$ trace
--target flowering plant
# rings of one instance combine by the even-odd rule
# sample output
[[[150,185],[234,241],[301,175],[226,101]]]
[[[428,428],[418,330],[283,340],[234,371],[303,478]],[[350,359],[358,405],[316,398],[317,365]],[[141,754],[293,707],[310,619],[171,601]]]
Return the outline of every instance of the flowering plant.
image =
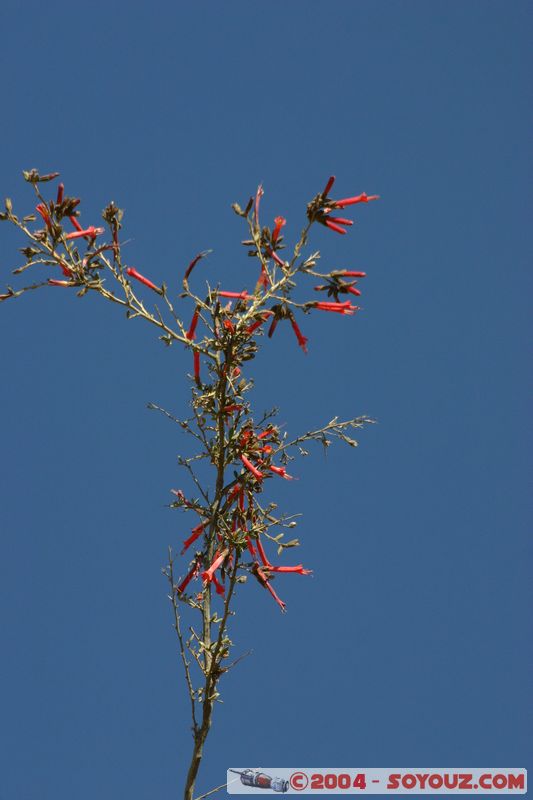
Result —
[[[267,482],[294,479],[287,469],[295,454],[308,455],[303,445],[314,440],[327,446],[334,437],[354,447],[357,443],[348,433],[372,421],[364,416],[344,421],[333,418],[328,424],[290,440],[275,422],[275,410],[255,418],[248,396],[252,384],[246,373],[246,363],[255,358],[262,341],[273,336],[281,323],[290,323],[297,345],[306,353],[309,339],[303,334],[296,316],[321,311],[353,316],[359,309],[351,299],[361,295],[357,282],[365,277],[365,272],[343,269],[318,272],[319,252],[303,255],[312,224],[318,223],[338,234],[345,234],[353,221],[334,212],[378,198],[365,193],[337,200],[329,197],[335,180],[333,176],[307,206],[307,223],[287,258],[284,235],[285,218],[277,216],[272,227],[260,223],[261,185],[243,208],[235,203],[233,209],[247,226],[247,238],[242,242],[259,266],[253,290],[229,290],[207,285],[203,292],[190,286],[207,251],[199,253],[185,269],[179,292],[123,263],[121,237],[123,213],[112,201],[101,213],[110,237],[102,240],[106,228],[82,224],[79,198],[67,196],[60,182],[52,199],[45,199],[41,187],[58,178],[58,173],[41,175],[34,169],[24,173],[25,180],[33,186],[38,200],[34,213],[18,218],[8,198],[0,219],[13,223],[26,238],[25,263],[13,272],[18,275],[31,268],[45,276],[18,289],[8,285],[0,301],[11,300],[33,290],[49,287],[74,290],[79,298],[93,291],[124,310],[128,318],[141,318],[153,325],[166,345],[183,344],[192,354],[190,417],[174,421],[198,443],[195,456],[178,458],[190,481],[191,490],[172,489],[172,507],[186,512],[193,520],[178,557],[170,550],[164,573],[169,583],[173,616],[191,709],[193,751],[185,783],[185,799],[191,800],[222,677],[236,662],[229,663],[231,645],[228,624],[237,587],[249,578],[269,593],[282,612],[287,607],[272,584],[277,576],[311,574],[302,564],[284,565],[272,561],[300,544],[297,539],[285,540],[285,531],[296,527],[295,517],[279,514],[275,503],[266,504],[262,497]],[[297,280],[311,277],[322,281],[312,289],[329,299],[295,300]],[[198,618],[200,624],[187,626],[190,636],[183,633],[182,615],[184,611]],[[177,300],[189,305],[188,325],[177,310]],[[206,480],[198,471],[202,461],[209,466],[211,477]],[[149,308],[153,294],[157,302]],[[173,419],[169,413],[150,404]]]

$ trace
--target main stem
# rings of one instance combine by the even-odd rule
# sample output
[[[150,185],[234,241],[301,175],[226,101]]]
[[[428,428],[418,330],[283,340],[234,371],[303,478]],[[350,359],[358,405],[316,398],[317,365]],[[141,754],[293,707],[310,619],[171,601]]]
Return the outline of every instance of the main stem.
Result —
[[[185,800],[194,800],[195,783],[203,755],[203,748],[211,726],[216,686],[221,673],[219,669],[222,642],[229,613],[229,606],[235,582],[238,559],[235,556],[235,564],[226,599],[223,619],[220,623],[219,634],[213,652],[211,637],[211,583],[207,584],[204,590],[202,613],[203,623],[203,657],[205,680],[202,702],[202,714],[201,723],[193,729],[194,745],[190,764],[186,779],[184,795]],[[226,457],[224,418],[224,408],[226,404],[227,372],[231,367],[229,351],[223,365],[218,357],[218,383],[216,393],[218,402],[217,425],[217,472],[213,510],[209,531],[206,569],[210,565],[214,557],[219,512],[223,497]]]

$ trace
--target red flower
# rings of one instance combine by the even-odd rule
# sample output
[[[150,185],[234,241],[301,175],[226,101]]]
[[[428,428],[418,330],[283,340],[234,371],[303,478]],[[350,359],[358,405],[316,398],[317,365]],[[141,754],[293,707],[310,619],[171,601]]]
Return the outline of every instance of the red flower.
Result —
[[[61,269],[63,274],[67,277],[72,277],[73,273],[70,269],[63,261],[59,261],[59,265]]]
[[[257,480],[262,481],[264,476],[252,463],[245,455],[241,455],[240,458],[243,464],[254,476]]]
[[[61,182],[58,186],[56,202],[57,205],[60,205],[62,203],[64,194],[64,184],[62,183]]]
[[[207,250],[200,253],[191,261],[187,268],[184,276],[184,280],[187,280],[190,274],[195,266],[199,260],[208,255],[211,251]]]
[[[183,555],[190,545],[195,541],[201,536],[203,532],[205,527],[205,523],[201,523],[193,529],[190,536],[185,541],[181,553]]]
[[[149,288],[161,294],[161,289],[148,279],[138,272],[135,268],[130,267],[125,270],[127,274],[131,277],[135,279]]]
[[[89,228],[85,229],[81,229],[66,235],[65,238],[68,239],[75,239],[83,237],[95,238],[97,236],[104,233],[104,229],[99,227],[90,226]]]
[[[177,587],[178,594],[182,594],[185,590],[188,585],[193,578],[197,577],[199,570],[200,563],[197,558],[189,572],[186,576]]]
[[[255,560],[256,557],[256,551],[253,543],[249,535],[246,536],[247,546],[249,551],[251,555]]]
[[[223,587],[221,583],[217,580],[216,575],[212,574],[212,580],[215,585],[216,589],[216,593],[220,595],[224,595],[225,593],[224,587]]]
[[[268,428],[257,436],[258,439],[262,439],[276,432],[274,428]]]
[[[327,219],[331,222],[332,222],[336,223],[340,225],[351,226],[354,224],[353,220],[347,218],[337,217],[330,217],[330,215]]]
[[[339,200],[333,201],[335,207],[340,208],[362,202],[366,203],[373,200],[379,199],[379,195],[373,195],[369,196],[364,192],[357,196],[346,198]]]
[[[47,208],[43,203],[36,205],[36,210],[42,218],[46,225],[50,230],[51,226],[51,219]]]
[[[330,229],[340,234],[345,234],[346,230],[328,219],[325,219],[323,224]]]
[[[356,306],[352,306],[349,301],[343,302],[344,303],[336,302],[327,302],[317,302],[313,303],[313,306],[318,309],[331,312],[335,312],[343,314],[353,314],[359,308]]]
[[[302,348],[305,353],[307,353],[307,344],[308,340],[307,337],[303,336],[296,321],[291,316],[291,324],[297,338],[299,346]]]
[[[268,333],[268,337],[271,338],[273,335],[278,324],[280,318],[274,317],[270,326]]]
[[[296,573],[304,575],[312,574],[312,570],[304,569],[301,564],[294,566],[275,566],[269,565],[269,572],[288,573]]]
[[[262,561],[264,566],[270,567],[270,563],[267,557],[262,544],[261,540],[258,538],[256,544],[257,542],[257,547]]]
[[[335,181],[335,176],[331,176],[328,181],[322,193],[323,197],[327,197]]]
[[[231,332],[235,331],[235,327],[233,323],[229,319],[225,319],[222,324],[225,329]]]
[[[353,284],[344,284],[343,288],[346,292],[351,293],[356,296],[361,296],[361,291],[355,288]]]
[[[271,471],[285,479],[289,480],[293,480],[293,476],[291,476],[287,473],[285,468],[283,467],[278,467],[270,464],[269,468]]]
[[[170,489],[171,493],[178,497],[180,501],[181,501],[183,505],[189,508],[194,508],[194,506],[191,502],[186,499],[184,494],[182,490],[181,489],[175,490],[177,489]]]
[[[199,308],[196,308],[191,321],[189,329],[186,334],[186,339],[193,340],[195,337],[195,333],[199,318]]]
[[[274,244],[277,240],[282,227],[286,225],[286,219],[281,216],[275,217],[275,227],[272,233],[272,241]]]
[[[215,554],[215,558],[208,570],[202,571],[202,577],[204,581],[209,582],[213,581],[213,574],[223,562],[228,554],[228,550],[226,548],[220,555],[218,552]]]
[[[238,404],[230,404],[232,405],[225,406],[223,410],[224,410],[224,413],[228,414],[233,413],[233,412],[242,410],[243,406]]]
[[[263,312],[262,318],[261,318],[247,327],[246,332],[249,334],[251,334],[258,328],[270,317],[272,313],[271,311]]]
[[[244,300],[250,298],[249,294],[245,291],[240,292],[236,292],[224,291],[218,290],[218,295],[221,297],[238,299],[242,299]]]
[[[81,231],[83,230],[76,216],[70,216],[69,219],[74,227],[75,227],[77,231]]]
[[[201,382],[200,381],[200,355],[199,351],[195,351],[193,355],[194,376],[197,383]]]
[[[234,485],[227,495],[227,507],[229,508],[237,498],[241,489],[241,485],[238,483]]]
[[[262,287],[267,287],[270,281],[269,277],[264,265],[262,263],[260,275],[257,282],[256,286],[256,290]]]
[[[284,612],[286,608],[286,604],[280,599],[259,566],[258,564],[255,571],[258,577],[263,586],[269,591],[283,612]]]
[[[256,226],[259,227],[259,210],[260,200],[264,193],[263,186],[260,184],[258,187],[255,198],[254,213]]]
[[[252,430],[248,429],[242,433],[242,434],[240,438],[240,443],[243,447],[252,435]]]
[[[357,271],[353,271],[343,270],[341,271],[337,271],[333,273],[334,275],[350,277],[362,278],[366,277],[366,273],[365,272]]]
[[[282,260],[277,254],[277,253],[270,248],[267,248],[267,255],[272,258],[273,258],[275,262],[279,265],[285,268],[285,264]]]

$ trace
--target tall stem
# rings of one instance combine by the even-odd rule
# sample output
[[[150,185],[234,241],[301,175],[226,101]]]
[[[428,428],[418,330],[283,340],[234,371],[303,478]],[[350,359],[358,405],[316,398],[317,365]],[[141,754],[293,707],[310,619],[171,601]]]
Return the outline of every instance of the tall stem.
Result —
[[[184,796],[185,800],[193,800],[195,782],[202,759],[204,745],[211,726],[216,687],[220,674],[221,643],[225,632],[229,611],[229,605],[235,582],[238,559],[236,558],[225,604],[225,612],[219,627],[219,634],[213,652],[211,636],[211,583],[207,584],[204,590],[202,611],[203,625],[203,652],[205,676],[201,724],[194,729],[194,742],[191,760],[186,780]],[[218,523],[218,517],[223,497],[226,457],[224,418],[224,408],[226,404],[227,372],[229,368],[229,357],[222,366],[218,358],[218,382],[216,393],[218,402],[217,419],[217,470],[215,494],[212,506],[213,511],[209,531],[206,569],[213,560],[216,544],[216,534]]]

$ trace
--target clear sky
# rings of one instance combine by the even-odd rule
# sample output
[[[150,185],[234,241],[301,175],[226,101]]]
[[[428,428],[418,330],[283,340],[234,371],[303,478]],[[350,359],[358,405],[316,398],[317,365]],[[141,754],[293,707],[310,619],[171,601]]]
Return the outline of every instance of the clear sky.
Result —
[[[60,169],[68,191],[84,197],[84,218],[93,220],[111,198],[124,208],[130,262],[159,282],[176,285],[184,265],[201,249],[214,248],[205,274],[231,288],[250,286],[250,264],[239,243],[244,232],[229,203],[244,200],[264,181],[264,215],[288,217],[287,238],[301,229],[306,203],[334,173],[339,193],[378,192],[383,200],[356,211],[357,224],[346,238],[320,229],[310,244],[335,264],[367,271],[361,313],[352,319],[315,314],[303,322],[311,347],[304,357],[289,331],[281,328],[254,367],[260,407],[277,404],[291,434],[339,415],[370,414],[380,422],[362,434],[358,451],[335,447],[295,466],[298,483],[277,485],[284,509],[303,513],[300,557],[315,577],[288,576],[276,582],[290,612],[284,617],[259,586],[244,586],[232,631],[237,653],[254,652],[226,677],[198,790],[223,783],[227,766],[531,766],[531,555],[526,470],[530,450],[526,342],[529,331],[531,227],[528,88],[531,3],[514,2],[381,2],[294,0],[290,2],[16,2],[4,0],[0,13],[0,50],[3,112],[0,191],[29,211],[33,194],[20,178],[22,168]],[[179,544],[187,532],[182,514],[165,509],[171,487],[187,486],[175,463],[183,441],[170,423],[144,407],[149,400],[183,414],[188,396],[182,374],[191,367],[182,349],[164,349],[150,329],[126,320],[111,306],[50,290],[0,307],[3,376],[0,505],[2,511],[0,797],[19,800],[141,800],[179,796],[190,748],[188,711],[161,569],[168,544]],[[0,271],[7,281],[23,242],[0,227]]]

